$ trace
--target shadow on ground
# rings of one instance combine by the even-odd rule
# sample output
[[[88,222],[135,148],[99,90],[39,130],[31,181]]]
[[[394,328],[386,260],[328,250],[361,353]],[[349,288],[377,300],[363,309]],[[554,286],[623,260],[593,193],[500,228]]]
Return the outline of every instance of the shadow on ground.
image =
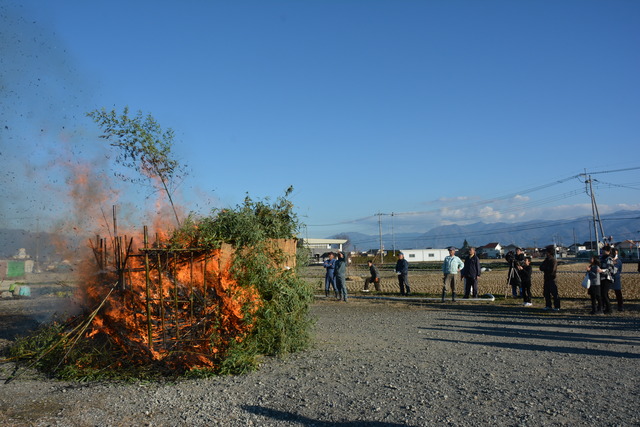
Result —
[[[241,407],[248,412],[259,415],[279,421],[286,421],[299,423],[306,426],[329,427],[356,427],[399,426],[404,426],[404,424],[392,423],[373,421],[348,421],[338,422],[320,421],[320,420],[303,416],[290,412],[278,410],[261,406],[250,405],[245,405]]]

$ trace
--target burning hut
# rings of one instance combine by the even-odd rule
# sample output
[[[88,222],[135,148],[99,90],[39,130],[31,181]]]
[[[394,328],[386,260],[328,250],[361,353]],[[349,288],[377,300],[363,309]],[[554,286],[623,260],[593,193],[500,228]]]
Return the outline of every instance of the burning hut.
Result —
[[[294,217],[288,215],[290,204],[269,206],[263,203],[247,200],[236,210],[219,211],[215,216],[197,220],[189,219],[168,237],[162,238],[160,232],[151,239],[146,226],[140,239],[120,235],[108,239],[98,236],[90,242],[94,257],[85,286],[81,287],[81,299],[87,309],[83,314],[53,328],[54,333],[44,340],[40,337],[29,344],[39,343],[39,349],[30,349],[30,359],[42,369],[60,377],[96,378],[127,371],[135,377],[192,373],[210,374],[243,372],[257,365],[258,355],[283,353],[303,349],[309,341],[309,325],[308,309],[312,294],[308,285],[296,275],[296,241],[292,237]]]

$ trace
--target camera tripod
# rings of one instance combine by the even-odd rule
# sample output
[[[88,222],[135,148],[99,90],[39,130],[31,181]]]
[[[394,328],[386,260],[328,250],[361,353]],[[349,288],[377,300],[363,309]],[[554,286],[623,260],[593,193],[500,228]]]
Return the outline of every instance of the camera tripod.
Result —
[[[511,285],[511,281],[513,277],[517,277],[518,282],[521,283],[521,279],[517,271],[516,267],[515,262],[510,264],[509,269],[508,275],[506,283],[505,298],[506,299],[508,294],[511,289],[512,291]]]

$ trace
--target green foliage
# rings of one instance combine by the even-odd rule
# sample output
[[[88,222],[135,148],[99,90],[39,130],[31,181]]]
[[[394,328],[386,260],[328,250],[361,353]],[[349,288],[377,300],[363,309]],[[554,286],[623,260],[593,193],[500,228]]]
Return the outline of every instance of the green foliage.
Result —
[[[234,252],[231,275],[240,286],[257,290],[259,297],[258,301],[250,301],[243,307],[244,321],[251,324],[250,332],[244,337],[230,337],[229,344],[216,354],[216,370],[196,369],[186,372],[167,371],[166,364],[121,363],[122,354],[106,335],[99,334],[76,341],[68,338],[79,329],[71,324],[54,323],[43,327],[30,336],[17,340],[8,352],[12,359],[32,366],[60,379],[83,380],[116,379],[156,379],[166,376],[205,377],[221,374],[241,374],[257,368],[263,355],[278,356],[304,349],[310,344],[312,321],[308,313],[313,297],[313,287],[299,277],[297,268],[287,269],[286,264],[293,264],[274,239],[290,239],[296,236],[298,221],[291,202],[286,199],[291,189],[274,203],[246,198],[243,204],[231,209],[213,211],[212,217],[198,218],[191,216],[175,231],[170,241],[173,248],[200,248],[204,250],[218,248],[223,243],[233,244]],[[304,250],[298,249],[296,266],[304,266],[307,259]],[[219,336],[211,335],[210,340],[217,341]]]
[[[185,168],[178,161],[173,158],[172,148],[174,143],[175,133],[171,128],[164,130],[150,114],[145,116],[140,110],[135,116],[130,116],[128,107],[125,107],[122,114],[118,114],[115,110],[107,111],[104,108],[87,113],[99,126],[104,133],[100,137],[109,140],[110,145],[118,149],[116,163],[130,169],[136,170],[144,176],[153,180],[159,180],[169,199],[178,223],[180,224],[173,202],[170,189],[172,181],[185,175]],[[127,181],[134,182],[140,180],[120,173],[116,173],[120,178]]]
[[[110,345],[108,341],[100,337],[96,339],[81,339],[76,342],[68,337],[71,325],[55,321],[48,324],[44,324],[29,335],[19,338],[3,352],[8,360],[14,360],[20,365],[26,365],[46,373],[51,377],[63,380],[90,381],[108,379],[128,380],[137,379],[149,379],[158,377],[161,373],[156,366],[124,366],[118,364],[119,355]]]
[[[254,201],[247,194],[243,204],[239,205],[234,209],[214,209],[211,216],[198,219],[191,215],[187,218],[182,226],[173,233],[172,244],[176,246],[182,246],[188,244],[192,247],[201,247],[206,249],[217,248],[222,243],[228,243],[238,248],[250,247],[270,239],[292,239],[296,237],[299,226],[297,216],[293,210],[293,203],[286,198],[292,190],[291,186],[278,200],[270,205],[268,199],[261,201]]]
[[[295,269],[284,271],[279,267],[284,261],[282,253],[264,245],[260,245],[244,252],[236,258],[234,265],[234,274],[240,283],[252,283],[259,291],[262,303],[257,313],[255,326],[247,341],[253,344],[258,354],[273,355],[280,355],[301,350],[309,345],[312,322],[309,315],[309,308],[313,298],[313,291],[311,286],[299,277]]]
[[[212,216],[199,219],[190,216],[173,235],[172,244],[192,247],[217,248],[222,242],[231,244],[236,250],[231,274],[241,286],[254,286],[260,294],[260,305],[255,317],[255,324],[249,336],[229,349],[220,368],[220,373],[240,373],[257,365],[255,361],[259,355],[280,355],[301,350],[309,345],[312,322],[309,315],[309,308],[313,298],[312,287],[298,276],[297,269],[285,270],[286,259],[284,253],[277,246],[270,243],[273,239],[295,239],[299,224],[291,203],[287,198],[293,188],[289,188],[275,203],[253,200],[247,196],[242,204],[233,209],[214,210]],[[300,251],[296,265],[305,265],[304,251]]]

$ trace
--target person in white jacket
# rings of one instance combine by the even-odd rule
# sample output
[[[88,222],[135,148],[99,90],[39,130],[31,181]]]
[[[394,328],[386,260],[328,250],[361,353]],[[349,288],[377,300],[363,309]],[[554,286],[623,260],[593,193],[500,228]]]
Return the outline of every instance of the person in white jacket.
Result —
[[[442,302],[445,300],[447,286],[450,286],[452,295],[452,301],[455,301],[456,297],[455,288],[456,280],[464,266],[464,264],[460,258],[455,255],[456,249],[453,247],[448,248],[449,254],[444,260],[443,267],[442,265],[443,277]]]

